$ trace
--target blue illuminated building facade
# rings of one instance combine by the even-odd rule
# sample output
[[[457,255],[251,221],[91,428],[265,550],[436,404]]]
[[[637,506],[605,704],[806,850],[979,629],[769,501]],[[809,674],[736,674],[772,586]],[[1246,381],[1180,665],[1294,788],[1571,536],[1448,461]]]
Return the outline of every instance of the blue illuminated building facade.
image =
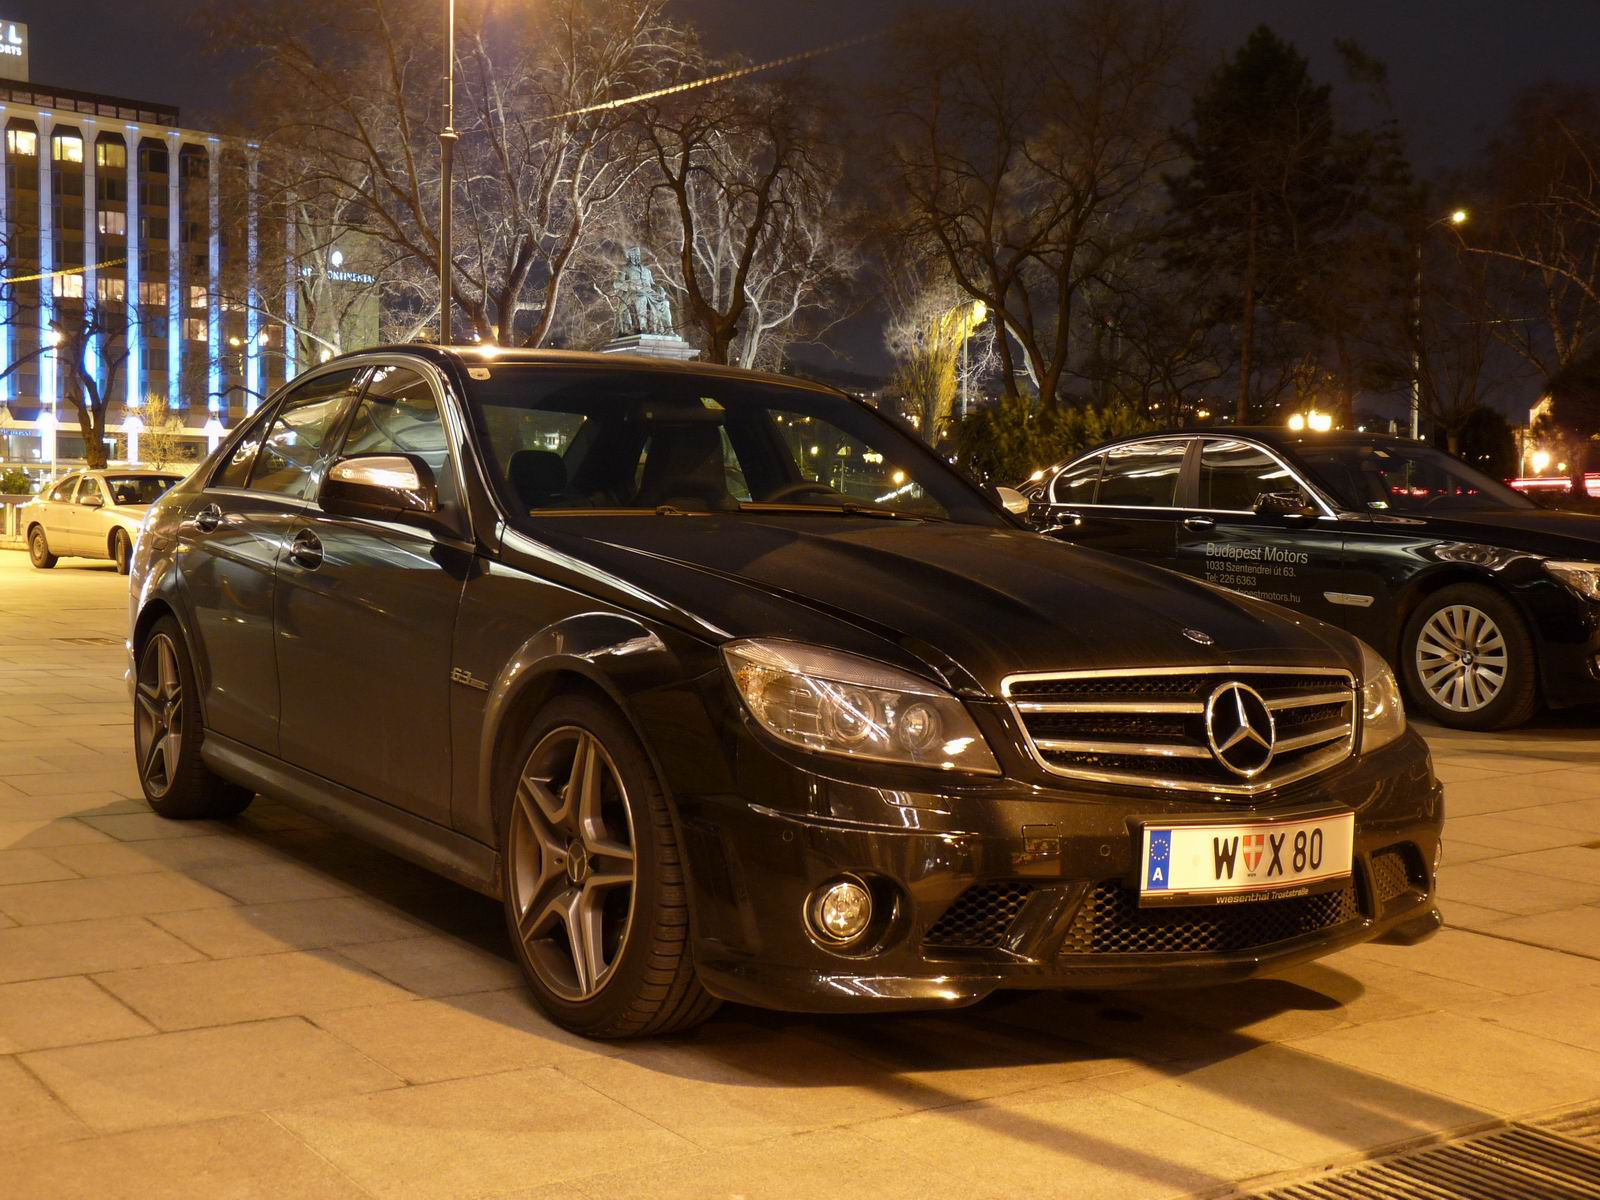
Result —
[[[88,369],[113,388],[112,429],[116,429],[156,394],[192,429],[225,430],[300,367],[295,340],[261,313],[262,272],[274,268],[280,297],[291,237],[263,227],[263,206],[254,192],[259,176],[251,146],[181,127],[176,108],[0,79],[0,115],[5,131],[0,189],[4,284],[0,288],[0,367],[15,367],[0,383],[0,460],[54,457],[53,427],[67,440],[76,432],[76,412],[63,393],[63,369],[55,354],[41,349],[60,338],[56,326],[82,320],[86,305],[97,307],[116,331],[90,358]],[[27,450],[17,443],[31,427],[41,442]]]

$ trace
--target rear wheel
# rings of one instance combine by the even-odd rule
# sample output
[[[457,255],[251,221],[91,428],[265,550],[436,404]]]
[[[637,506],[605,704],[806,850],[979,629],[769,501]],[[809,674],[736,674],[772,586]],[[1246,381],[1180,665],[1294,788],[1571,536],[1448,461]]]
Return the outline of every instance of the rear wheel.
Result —
[[[1422,714],[1442,724],[1464,729],[1485,730],[1512,727],[1526,722],[1538,708],[1538,684],[1533,641],[1512,602],[1490,588],[1472,584],[1449,586],[1427,597],[1408,621],[1401,657],[1409,692]]]
[[[113,530],[110,543],[111,556],[118,573],[124,575],[130,574],[132,547],[128,533],[121,529]]]
[[[563,1027],[592,1038],[619,1038],[663,1034],[689,1028],[710,1016],[719,1003],[699,985],[689,947],[688,905],[680,855],[664,796],[646,754],[622,717],[597,698],[568,694],[548,706],[529,735],[502,825],[503,890],[509,931],[519,961],[541,1006]]]
[[[136,763],[145,797],[157,815],[174,819],[223,819],[238,815],[252,802],[253,792],[217,777],[202,762],[200,752],[203,730],[195,676],[180,626],[169,615],[156,622],[140,647],[137,663],[134,714]]]
[[[49,549],[45,531],[41,526],[35,525],[29,532],[28,543],[30,562],[35,568],[46,569],[54,567],[59,559]]]

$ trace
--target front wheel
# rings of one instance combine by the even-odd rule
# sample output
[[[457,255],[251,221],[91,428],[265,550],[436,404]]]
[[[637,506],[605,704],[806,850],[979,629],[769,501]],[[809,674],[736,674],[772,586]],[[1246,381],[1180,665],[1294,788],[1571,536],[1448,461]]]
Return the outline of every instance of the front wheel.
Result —
[[[124,530],[118,529],[113,532],[111,540],[111,555],[118,574],[125,575],[129,574],[131,566],[132,546],[129,536]]]
[[[690,1028],[709,1017],[719,1003],[700,986],[690,952],[687,896],[681,858],[664,795],[645,752],[625,720],[603,701],[584,695],[566,695],[549,704],[528,737],[502,822],[502,881],[508,927],[517,958],[539,1003],[559,1025],[592,1038],[621,1038],[664,1034]]]
[[[1539,707],[1538,684],[1534,645],[1521,616],[1508,599],[1488,587],[1471,584],[1449,586],[1425,598],[1408,622],[1401,651],[1402,666],[1410,694],[1423,716],[1448,726],[1479,731],[1512,727],[1525,723]]]
[[[205,766],[200,754],[203,726],[195,676],[180,625],[170,615],[158,621],[143,641],[137,659],[134,722],[136,763],[144,795],[154,812],[170,819],[223,819],[238,815],[251,803],[254,793],[218,777]]]
[[[30,531],[28,538],[29,558],[33,567],[40,569],[54,568],[58,561],[57,556],[50,551],[44,528],[36,525]]]

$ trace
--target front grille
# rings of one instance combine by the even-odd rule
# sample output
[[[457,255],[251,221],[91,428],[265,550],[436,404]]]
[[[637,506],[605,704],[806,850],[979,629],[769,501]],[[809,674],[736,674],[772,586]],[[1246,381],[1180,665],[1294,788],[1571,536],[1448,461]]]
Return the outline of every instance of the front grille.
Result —
[[[1004,680],[1003,693],[1026,734],[1034,759],[1050,773],[1103,782],[1237,795],[1255,795],[1327,769],[1348,757],[1354,745],[1356,703],[1352,675],[1343,671],[1302,668],[1233,667],[1122,672],[1114,675],[1092,672],[1017,675]],[[1264,700],[1273,724],[1273,753],[1264,767],[1247,761],[1240,765],[1257,773],[1243,776],[1222,761],[1208,736],[1208,706],[1214,696],[1232,701],[1228,683],[1244,684]]]
[[[1024,882],[1006,882],[974,885],[966,890],[940,917],[925,937],[924,944],[931,947],[991,948],[1002,945],[1016,918],[1032,892],[1032,885]]]
[[[1425,889],[1426,883],[1420,868],[1420,859],[1414,847],[1408,844],[1403,846],[1393,846],[1375,853],[1371,859],[1374,890],[1380,908],[1391,900],[1411,890]]]
[[[1138,908],[1136,894],[1111,880],[1093,888],[1080,906],[1061,950],[1061,955],[1173,954],[1244,951],[1265,947],[1309,933],[1336,928],[1356,919],[1360,914],[1353,885],[1348,883],[1340,890],[1309,895],[1206,907]]]

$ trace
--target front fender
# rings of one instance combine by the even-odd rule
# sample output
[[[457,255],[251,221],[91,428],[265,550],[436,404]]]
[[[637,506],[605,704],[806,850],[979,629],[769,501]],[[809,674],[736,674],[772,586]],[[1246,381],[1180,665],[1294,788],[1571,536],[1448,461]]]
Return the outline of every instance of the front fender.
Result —
[[[668,777],[649,729],[677,692],[704,669],[690,659],[709,648],[679,631],[656,627],[634,616],[612,612],[587,612],[568,616],[539,630],[515,649],[488,687],[477,755],[477,790],[471,812],[462,814],[458,823],[466,833],[494,842],[498,839],[501,813],[496,805],[509,799],[508,779],[524,733],[545,703],[565,687],[587,685],[605,695],[630,723],[664,784]]]

